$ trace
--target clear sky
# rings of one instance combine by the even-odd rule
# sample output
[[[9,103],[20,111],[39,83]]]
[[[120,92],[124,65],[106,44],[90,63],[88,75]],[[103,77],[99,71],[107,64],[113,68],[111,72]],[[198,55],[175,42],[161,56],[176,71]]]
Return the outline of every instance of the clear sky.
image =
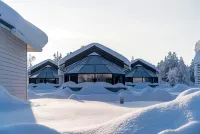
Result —
[[[187,64],[189,64],[194,56],[194,46],[197,41],[200,40],[200,0],[2,0],[5,2],[21,14],[26,19],[43,30],[49,36],[49,42],[44,48],[42,53],[30,53],[36,57],[35,63],[37,63],[48,58],[53,58],[52,54],[58,51],[64,55],[92,42],[98,42],[116,51],[129,59],[133,56],[136,58],[142,58],[156,65],[169,51],[177,52],[178,56],[182,56]]]

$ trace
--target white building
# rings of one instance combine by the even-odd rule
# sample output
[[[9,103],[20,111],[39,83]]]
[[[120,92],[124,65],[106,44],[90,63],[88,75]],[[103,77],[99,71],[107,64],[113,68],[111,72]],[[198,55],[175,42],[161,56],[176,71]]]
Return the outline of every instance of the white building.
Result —
[[[1,1],[0,2],[0,85],[1,85],[7,89],[11,94],[23,99],[27,99],[27,52],[37,52],[42,51],[42,49],[47,42],[48,42],[48,38],[45,33],[27,21],[14,10],[10,7]]]
[[[196,52],[194,59],[194,71],[195,83],[196,85],[200,85],[200,41],[198,41],[195,45],[195,54]]]

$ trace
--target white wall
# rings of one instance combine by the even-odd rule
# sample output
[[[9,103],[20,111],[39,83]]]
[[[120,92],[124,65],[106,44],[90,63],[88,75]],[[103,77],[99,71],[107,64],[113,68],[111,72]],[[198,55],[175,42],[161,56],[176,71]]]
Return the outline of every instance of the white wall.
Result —
[[[20,98],[27,99],[27,47],[25,43],[18,39],[14,36],[8,31],[7,30],[0,27],[0,85],[4,86],[11,94],[16,96]]]
[[[200,63],[196,63],[194,69],[195,85],[200,85]]]

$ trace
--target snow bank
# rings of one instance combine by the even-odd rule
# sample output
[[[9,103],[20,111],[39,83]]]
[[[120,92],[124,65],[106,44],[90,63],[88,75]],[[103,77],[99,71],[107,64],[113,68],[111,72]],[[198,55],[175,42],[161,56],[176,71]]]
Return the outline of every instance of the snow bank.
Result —
[[[148,107],[145,108],[139,111],[137,111],[127,114],[116,119],[115,119],[103,124],[101,124],[92,128],[87,128],[72,132],[74,133],[91,134],[89,133],[98,134],[104,133],[109,134],[114,134],[112,133],[119,134],[154,134],[158,133],[163,134],[187,134],[185,133],[199,134],[200,132],[200,127],[199,123],[200,119],[200,114],[199,116],[200,110],[199,106],[200,100],[200,91],[198,91],[191,94],[187,95],[173,101],[162,103]]]
[[[138,82],[140,83],[135,83],[134,89],[135,88],[137,90],[143,89],[147,87],[151,87],[148,85],[151,83],[143,82],[145,83],[141,82],[142,83]]]
[[[36,124],[18,124],[16,125],[11,125],[0,127],[0,133],[3,134],[17,134],[15,133],[20,134],[61,134],[55,130],[52,129],[42,125]]]
[[[170,101],[176,98],[171,95],[171,94],[164,90],[156,89],[149,87],[145,87],[147,88],[141,89],[143,90],[139,92],[132,90],[129,89],[123,92],[126,94],[124,95],[125,101]]]
[[[45,90],[52,89],[56,89],[55,85],[56,86],[59,86],[57,84],[45,83],[41,83],[37,84],[32,84],[28,87],[31,87],[28,89],[35,90]],[[32,87],[35,86],[37,87]]]
[[[22,100],[10,94],[5,88],[0,85],[0,110],[13,109],[19,107],[28,106],[29,104],[29,102],[27,101]]]
[[[76,94],[72,94],[68,99],[74,100],[78,101],[83,102]]]
[[[176,97],[179,98],[180,98],[190,94],[194,93],[198,91],[200,91],[200,88],[192,88],[190,89],[189,89],[181,93]]]
[[[110,94],[114,93],[110,91],[105,88],[106,85],[101,84],[97,83],[93,83],[95,84],[87,85],[88,86],[84,85],[83,87],[79,92],[78,90],[77,94],[85,95],[92,94]]]
[[[11,33],[15,36],[23,41],[37,51],[42,51],[42,49],[48,41],[48,38],[46,34],[38,28],[36,27],[32,24],[26,20],[19,14],[13,9],[7,5],[2,1],[0,1],[0,19],[6,22],[14,27],[14,28],[11,29]],[[0,24],[0,26],[2,25],[3,27],[3,24]]]
[[[124,100],[128,102],[133,101],[169,101],[175,98],[176,97],[174,97],[166,91],[158,89],[155,89],[151,87],[147,87],[143,89],[138,92],[132,88],[126,89],[128,90],[124,90],[122,89],[127,87],[122,84],[110,85],[112,84],[101,82],[103,83],[92,83],[90,82],[77,84],[69,82],[62,85],[59,89],[49,93],[43,93],[27,92],[29,93],[29,97],[30,99],[41,98],[69,98],[71,95],[76,94],[81,100],[100,101],[119,101],[119,96],[120,92],[123,92],[124,96]],[[112,87],[123,88],[117,92],[112,92],[106,89],[105,87],[114,88]],[[74,91],[69,87],[74,88],[81,87],[83,88],[79,91]]]
[[[163,89],[173,88],[172,87],[170,84],[166,83],[164,84],[158,84],[160,85],[156,87],[158,88]]]
[[[184,84],[177,84],[177,85],[167,91],[174,92],[181,92],[186,90],[190,88],[186,85]]]

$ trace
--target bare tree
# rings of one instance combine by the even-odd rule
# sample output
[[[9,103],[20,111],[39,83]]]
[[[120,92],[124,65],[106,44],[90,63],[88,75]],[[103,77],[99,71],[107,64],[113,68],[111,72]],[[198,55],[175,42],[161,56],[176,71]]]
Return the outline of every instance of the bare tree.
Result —
[[[28,56],[27,62],[28,66],[28,70],[29,69],[33,66],[33,63],[36,59],[36,57],[31,55],[30,53]]]
[[[131,62],[134,61],[134,56],[131,57]]]
[[[62,59],[62,54],[57,51],[58,52],[54,53],[53,57],[55,58],[53,60],[57,62],[61,59]]]

